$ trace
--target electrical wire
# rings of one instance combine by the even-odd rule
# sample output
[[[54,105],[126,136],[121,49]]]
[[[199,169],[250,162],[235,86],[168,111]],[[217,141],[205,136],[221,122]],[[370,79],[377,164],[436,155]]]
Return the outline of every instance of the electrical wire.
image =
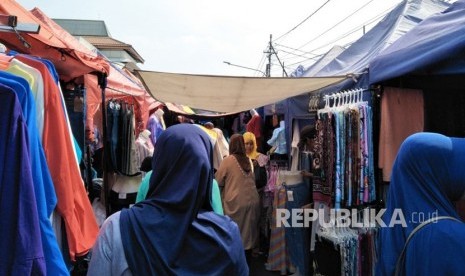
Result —
[[[313,54],[314,55],[313,57],[309,57],[304,55],[299,54],[295,54],[291,52],[281,49],[277,49],[281,52],[287,53],[289,54],[293,54],[294,56],[287,58],[282,58],[283,62],[285,60],[289,60],[298,58],[300,57],[306,59],[313,59],[316,55],[317,54]],[[311,54],[313,53],[305,53],[307,54]]]
[[[371,20],[367,21],[356,27],[352,29],[331,41],[323,45],[319,46],[316,48],[312,49],[312,53],[313,52],[331,45],[337,41],[338,41],[358,31],[363,28],[363,27],[372,23],[379,19],[380,17],[384,16],[387,12],[376,17]],[[350,42],[342,47],[346,47],[349,45],[353,43],[351,42]]]
[[[262,57],[257,67],[257,70],[261,71],[263,71],[258,68],[262,68],[264,64],[266,59],[266,56],[263,52]]]
[[[302,21],[294,27],[282,35],[272,41],[274,42],[289,34],[289,33],[293,31],[305,22],[315,14],[321,9],[328,3],[332,0],[328,0],[315,11]]]
[[[303,63],[304,62],[309,60],[311,59],[305,59],[291,64],[288,66],[290,66]],[[343,47],[345,49],[346,49],[354,42],[350,42],[346,44],[342,46],[340,47]],[[328,52],[325,52],[321,54],[320,53],[319,57],[323,56]]]
[[[304,47],[310,43],[321,37],[323,35],[330,31],[343,22],[352,16],[356,13],[358,12],[369,4],[375,0],[371,0],[358,9],[331,27],[323,32],[319,35],[313,39],[302,45],[303,46],[298,47],[298,49],[300,49]]]
[[[305,54],[308,53],[309,53],[309,52],[301,50],[287,46],[282,44],[276,43],[275,42],[275,46],[282,47],[295,51],[297,51]]]
[[[369,1],[355,11],[350,14],[343,19],[338,22],[334,25],[330,27],[331,28],[325,30],[315,37],[309,41],[298,47],[296,48],[299,49],[300,49],[306,46],[317,39],[328,33],[328,32],[336,27],[358,12],[369,4],[375,0],[371,0]]]
[[[301,49],[294,49],[299,51],[301,51],[300,52],[313,54],[316,51],[334,44],[336,42],[350,35],[359,30],[365,26],[370,24],[376,21],[380,18],[384,16],[396,6],[397,6],[397,4],[387,9],[378,15],[371,19],[352,29],[331,41],[325,44],[312,49],[312,50],[308,52],[300,50]],[[308,58],[295,63],[290,65],[294,65],[307,60],[311,59],[313,58]],[[343,46],[345,48],[353,43],[351,42]],[[287,47],[290,48],[292,47]]]

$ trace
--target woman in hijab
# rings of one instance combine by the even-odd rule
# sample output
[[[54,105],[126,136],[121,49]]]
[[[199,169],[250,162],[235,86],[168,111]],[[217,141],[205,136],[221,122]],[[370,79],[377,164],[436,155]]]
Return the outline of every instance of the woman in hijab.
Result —
[[[245,132],[243,135],[245,144],[246,154],[252,161],[261,167],[265,167],[265,166],[269,160],[268,156],[257,151],[257,143],[255,134],[251,132]]]
[[[268,242],[266,238],[268,232],[268,228],[266,221],[266,215],[267,209],[263,207],[264,197],[264,188],[266,185],[268,180],[266,166],[269,160],[268,156],[257,151],[257,146],[255,134],[251,132],[246,132],[243,134],[245,145],[246,155],[252,160],[254,167],[254,171],[256,187],[259,195],[260,201],[259,231],[259,243],[252,254],[252,255],[256,255],[260,252],[267,252],[268,246]]]
[[[249,260],[251,254],[251,250],[257,245],[258,239],[259,203],[259,196],[255,184],[255,179],[251,160],[246,156],[244,140],[243,136],[239,134],[235,134],[231,136],[229,147],[229,154],[221,163],[215,176],[221,191],[224,213],[235,221],[239,227],[241,235],[243,246],[246,251],[246,256]]]
[[[245,150],[247,157],[251,159],[254,167],[254,171],[256,187],[259,191],[267,184],[267,177],[266,166],[270,158],[266,155],[258,152],[257,149],[256,139],[254,134],[250,132],[246,132],[243,134],[245,146]]]
[[[465,190],[465,138],[451,138],[437,133],[418,133],[410,136],[404,141],[399,150],[393,167],[387,202],[387,209],[383,216],[383,221],[387,226],[380,229],[379,242],[379,252],[376,275],[394,275],[397,266],[397,275],[465,275],[465,224],[461,222],[453,203],[463,197]]]
[[[248,275],[248,269],[238,227],[230,218],[216,214],[212,210],[210,198],[213,178],[212,159],[212,146],[206,133],[196,126],[188,124],[179,124],[169,128],[160,135],[153,157],[152,164],[153,172],[148,193],[146,199],[109,217],[102,226],[98,239],[92,251],[92,256],[89,266],[88,275]]]

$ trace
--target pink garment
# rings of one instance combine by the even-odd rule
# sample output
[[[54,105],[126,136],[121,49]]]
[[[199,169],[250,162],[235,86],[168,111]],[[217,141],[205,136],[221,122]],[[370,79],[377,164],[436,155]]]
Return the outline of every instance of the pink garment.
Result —
[[[391,178],[391,170],[399,148],[402,142],[410,135],[424,130],[424,102],[422,90],[385,87],[381,100],[381,120],[379,146],[379,166],[382,170],[383,181],[389,182]]]

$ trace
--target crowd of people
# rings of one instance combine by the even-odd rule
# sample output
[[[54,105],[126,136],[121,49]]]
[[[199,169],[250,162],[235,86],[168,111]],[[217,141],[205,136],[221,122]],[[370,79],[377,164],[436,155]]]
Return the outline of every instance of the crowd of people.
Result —
[[[213,212],[211,196],[214,175],[213,170],[212,145],[207,134],[199,128],[189,124],[180,124],[168,128],[159,136],[152,160],[152,174],[146,198],[129,208],[112,214],[103,224],[98,238],[93,250],[88,272],[89,275],[180,275],[249,275],[238,225],[227,216],[219,215]]]
[[[211,121],[204,124],[204,129],[188,120],[167,128],[158,134],[152,157],[148,156],[142,161],[140,169],[145,174],[139,188],[135,204],[116,212],[107,218],[101,227],[99,236],[91,252],[88,275],[248,275],[251,258],[263,252],[262,240],[265,235],[259,227],[263,212],[263,189],[267,182],[267,168],[271,156],[260,152],[257,136],[246,128],[240,133],[232,134],[227,140],[227,150],[218,166],[214,165],[213,155],[214,147],[207,130],[217,130]],[[461,261],[464,226],[454,205],[455,201],[465,198],[465,171],[457,164],[463,164],[465,156],[465,139],[448,137],[434,133],[418,133],[407,138],[401,146],[393,168],[389,194],[383,219],[388,223],[396,208],[400,208],[406,216],[416,212],[436,212],[439,216],[423,223],[407,222],[406,226],[397,225],[392,228],[380,228],[379,239],[377,275],[435,274],[462,275],[465,271]],[[313,124],[301,128],[299,145],[300,150],[312,152],[317,133]],[[310,166],[300,171],[311,190],[313,173]],[[311,265],[305,273],[314,274]],[[451,257],[450,250],[458,252]]]
[[[248,275],[251,255],[258,252],[260,208],[260,191],[266,183],[267,177],[266,167],[269,157],[257,151],[257,139],[254,133],[246,131],[246,123],[241,131],[228,137],[226,146],[228,151],[216,169],[213,158],[213,145],[209,131],[222,132],[211,122],[204,123],[202,127],[192,121],[178,118],[178,122],[163,130],[157,130],[157,138],[153,146],[153,155],[146,156],[141,162],[140,171],[144,174],[137,193],[135,204],[113,213],[103,222],[98,239],[91,252],[88,275],[144,275],[148,274],[177,275]],[[261,126],[255,120],[254,132]],[[202,260],[198,260],[196,256],[202,256]]]

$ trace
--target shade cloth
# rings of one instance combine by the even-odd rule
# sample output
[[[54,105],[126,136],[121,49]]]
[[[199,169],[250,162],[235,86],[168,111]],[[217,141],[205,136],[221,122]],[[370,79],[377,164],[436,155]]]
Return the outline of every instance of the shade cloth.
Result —
[[[346,76],[340,76],[313,78],[288,78],[274,77],[270,78],[254,77],[219,76],[211,75],[199,75],[183,74],[137,70],[136,73],[140,78],[148,91],[156,100],[163,102],[169,102],[186,105],[192,108],[221,112],[239,112],[277,102],[286,98],[317,90],[341,81],[347,78]]]

